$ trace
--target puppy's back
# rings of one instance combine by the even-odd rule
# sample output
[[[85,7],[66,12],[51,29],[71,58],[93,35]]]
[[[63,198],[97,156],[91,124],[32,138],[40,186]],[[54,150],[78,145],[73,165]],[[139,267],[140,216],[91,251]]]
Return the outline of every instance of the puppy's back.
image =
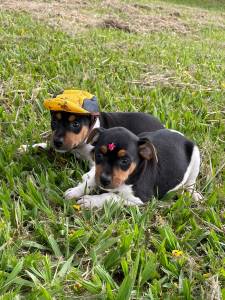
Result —
[[[102,112],[100,116],[100,125],[106,129],[114,127],[124,127],[132,132],[137,135],[141,133],[142,132],[150,132],[164,128],[164,125],[155,117],[149,114],[140,112],[122,112],[110,113]]]
[[[182,183],[191,161],[194,148],[197,147],[194,143],[182,135],[181,133],[164,129],[149,133],[143,133],[139,135],[140,138],[144,138],[149,140],[155,147],[158,159],[158,162],[156,178],[156,183],[158,196],[161,197],[169,191],[172,190],[181,183]]]

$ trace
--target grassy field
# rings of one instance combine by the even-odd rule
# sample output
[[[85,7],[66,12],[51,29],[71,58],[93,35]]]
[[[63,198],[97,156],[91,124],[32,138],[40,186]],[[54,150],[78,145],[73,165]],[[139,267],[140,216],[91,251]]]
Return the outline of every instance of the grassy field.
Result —
[[[193,6],[194,1],[108,1],[112,16],[118,15],[117,24],[109,20],[87,26],[81,17],[73,27],[60,19],[48,26],[44,8],[42,16],[31,9],[15,10],[5,0],[7,10],[0,12],[0,251],[0,300],[21,299],[115,299],[119,300],[134,299],[225,299],[225,157],[225,24],[224,1],[198,1],[199,5]],[[72,155],[60,155],[48,152],[37,153],[31,150],[25,154],[18,154],[17,148],[22,144],[41,142],[43,133],[49,130],[49,114],[42,106],[43,99],[56,92],[70,87],[86,89],[97,95],[102,109],[106,111],[144,111],[158,116],[167,127],[181,131],[199,145],[202,158],[201,172],[196,186],[205,198],[196,204],[187,193],[181,194],[175,202],[171,197],[162,201],[154,199],[144,208],[124,208],[109,203],[101,210],[79,210],[74,207],[75,201],[65,202],[62,195],[66,189],[76,185],[87,168],[85,163],[77,162]],[[96,20],[106,13],[106,6],[102,6],[102,1],[84,1],[88,5],[75,10]],[[60,2],[46,1],[47,5]],[[173,250],[180,250],[179,255],[175,255]],[[175,3],[185,3],[185,7]]]

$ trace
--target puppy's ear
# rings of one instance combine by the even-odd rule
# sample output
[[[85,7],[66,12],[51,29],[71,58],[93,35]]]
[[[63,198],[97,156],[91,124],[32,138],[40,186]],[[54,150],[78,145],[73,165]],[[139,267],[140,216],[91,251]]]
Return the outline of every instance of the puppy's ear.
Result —
[[[153,144],[147,139],[140,139],[139,142],[139,155],[143,158],[147,160],[155,160],[158,164],[158,159],[156,150]]]
[[[99,127],[101,128],[96,128],[92,130],[87,139],[86,143],[90,144],[94,146],[95,146],[98,140],[100,135],[104,130],[104,128]]]

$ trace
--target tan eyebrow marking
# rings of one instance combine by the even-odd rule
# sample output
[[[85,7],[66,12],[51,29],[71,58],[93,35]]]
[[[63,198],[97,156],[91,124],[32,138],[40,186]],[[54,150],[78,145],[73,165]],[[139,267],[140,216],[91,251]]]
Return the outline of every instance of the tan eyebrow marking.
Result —
[[[106,154],[107,152],[107,146],[106,145],[102,145],[99,149],[101,153]]]
[[[124,157],[126,154],[127,153],[125,149],[122,149],[118,151],[117,156],[120,157]]]
[[[59,112],[57,113],[56,114],[56,118],[59,120],[63,119],[62,118],[62,114]]]
[[[70,115],[68,118],[69,123],[70,122],[73,122],[76,118],[76,116],[74,115]]]

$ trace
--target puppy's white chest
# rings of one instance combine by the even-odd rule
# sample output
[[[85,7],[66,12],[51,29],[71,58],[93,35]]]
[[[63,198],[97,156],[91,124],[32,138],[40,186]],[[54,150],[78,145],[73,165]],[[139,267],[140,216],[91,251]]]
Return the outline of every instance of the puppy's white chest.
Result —
[[[84,159],[84,160],[88,160],[89,162],[93,162],[92,158],[90,154],[92,149],[93,149],[93,146],[89,144],[84,144],[80,146],[73,150],[73,152],[77,158]]]

